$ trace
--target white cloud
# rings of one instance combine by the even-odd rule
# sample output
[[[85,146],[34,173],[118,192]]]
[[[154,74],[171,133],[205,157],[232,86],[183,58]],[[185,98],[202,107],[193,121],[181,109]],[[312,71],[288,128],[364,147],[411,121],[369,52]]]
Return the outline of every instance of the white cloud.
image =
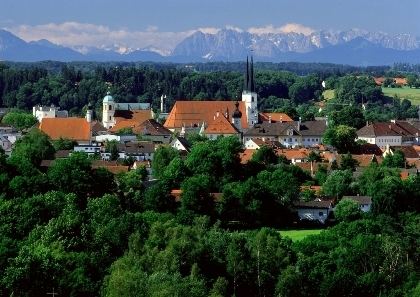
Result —
[[[74,47],[82,45],[85,47],[92,47],[109,48],[117,45],[121,47],[128,47],[138,49],[149,47],[161,48],[165,52],[169,52],[182,40],[196,31],[194,30],[179,32],[164,32],[158,31],[158,27],[154,26],[150,26],[144,31],[131,31],[124,29],[115,30],[105,26],[85,23],[71,22],[65,22],[60,24],[52,23],[33,26],[23,25],[7,28],[10,31],[26,41],[33,41],[42,39],[46,39],[56,44],[70,47]]]
[[[272,25],[268,25],[264,27],[252,27],[248,29],[248,33],[249,32],[253,34],[264,34],[275,33],[273,34],[282,33],[298,33],[306,35],[310,35],[311,33],[315,32],[315,30],[309,27],[304,26],[304,25],[294,23],[290,23],[284,25],[280,27],[275,27]]]

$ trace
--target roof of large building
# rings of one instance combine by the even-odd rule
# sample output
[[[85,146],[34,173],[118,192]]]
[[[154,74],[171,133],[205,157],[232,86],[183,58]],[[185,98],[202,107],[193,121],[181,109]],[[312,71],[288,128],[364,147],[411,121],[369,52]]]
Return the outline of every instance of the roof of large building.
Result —
[[[152,110],[148,109],[144,110],[116,110],[114,114],[114,117],[117,123],[122,120],[133,120],[139,123],[142,123],[147,120],[153,118],[153,115]]]
[[[396,122],[380,122],[371,124],[367,126],[363,127],[356,132],[359,137],[367,137],[390,136],[413,136],[420,132],[419,130],[407,122],[402,122],[398,121]]]
[[[292,118],[285,113],[273,112],[262,112],[258,114],[261,122],[269,121],[270,117],[272,122],[292,122],[293,120]]]
[[[273,123],[265,122],[256,125],[252,128],[247,131],[244,135],[247,136],[289,136],[289,131],[292,131],[293,135],[310,136],[322,136],[327,128],[325,121],[311,121],[301,122],[299,126],[299,121],[294,121],[292,122],[277,122]]]
[[[86,119],[82,118],[68,117],[70,118],[43,118],[40,124],[39,129],[45,133],[53,140],[57,140],[61,138],[74,140],[77,141],[89,141],[91,138],[91,128],[90,123],[87,122]]]
[[[297,208],[301,208],[305,209],[306,208],[325,209],[331,208],[333,204],[333,201],[331,200],[315,200],[313,201],[307,201],[309,202],[301,201],[295,202],[294,205]]]
[[[153,117],[151,110],[137,110],[133,111],[129,110],[116,110],[114,116],[116,123],[109,131],[113,132],[117,132],[122,129],[129,128],[133,129],[137,128],[146,121],[152,119]]]
[[[176,101],[164,125],[166,128],[170,129],[181,128],[182,126],[191,127],[200,127],[204,121],[207,124],[214,120],[214,116],[218,113],[223,115],[227,113],[230,117],[231,113],[236,109],[235,105],[236,101]],[[242,128],[247,129],[248,125],[246,117],[245,103],[241,101],[239,103],[239,109],[242,114],[241,123]]]
[[[237,129],[231,124],[225,116],[219,113],[208,125],[204,132],[206,134],[225,134],[230,135],[239,133]]]

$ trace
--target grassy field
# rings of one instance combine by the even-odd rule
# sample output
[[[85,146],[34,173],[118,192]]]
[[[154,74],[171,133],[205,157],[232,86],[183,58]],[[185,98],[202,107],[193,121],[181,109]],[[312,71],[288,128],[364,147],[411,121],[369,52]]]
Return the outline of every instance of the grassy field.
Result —
[[[279,231],[282,237],[288,237],[293,241],[299,241],[310,235],[314,235],[318,234],[323,230],[319,229],[305,229],[301,230],[289,230]]]
[[[407,99],[411,101],[413,105],[420,105],[420,89],[413,89],[408,87],[405,87],[401,88],[382,88],[382,90],[385,96],[392,97],[396,96],[401,99]]]
[[[334,90],[326,90],[323,92],[323,96],[325,100],[329,100],[334,98]]]

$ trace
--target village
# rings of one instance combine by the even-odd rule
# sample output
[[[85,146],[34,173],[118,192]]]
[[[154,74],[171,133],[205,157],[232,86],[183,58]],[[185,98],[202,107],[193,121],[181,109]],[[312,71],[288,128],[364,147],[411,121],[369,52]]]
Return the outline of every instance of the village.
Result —
[[[385,122],[368,123],[357,131],[357,138],[350,140],[358,144],[346,153],[340,153],[337,148],[324,142],[325,133],[331,124],[328,117],[318,117],[311,121],[302,121],[300,117],[294,120],[287,113],[259,111],[258,96],[255,90],[253,61],[247,62],[241,101],[176,101],[170,112],[166,112],[164,94],[160,99],[160,111],[154,112],[149,103],[132,103],[116,102],[109,90],[102,100],[102,115],[94,114],[91,104],[87,106],[85,118],[69,117],[67,111],[54,106],[33,106],[33,116],[39,121],[35,126],[53,141],[69,141],[74,144],[71,149],[59,150],[55,153],[55,159],[42,161],[40,166],[46,171],[57,159],[66,158],[76,152],[83,152],[92,158],[92,168],[104,168],[115,175],[143,167],[147,169],[149,182],[156,181],[152,168],[155,152],[162,147],[171,147],[179,152],[183,159],[187,157],[191,149],[191,144],[188,139],[192,135],[213,141],[221,137],[235,137],[242,143],[242,150],[239,155],[241,164],[247,164],[258,150],[264,147],[269,148],[280,158],[315,177],[318,171],[322,170],[329,174],[350,158],[354,164],[352,169],[354,177],[360,176],[366,168],[373,163],[381,164],[386,156],[392,156],[397,151],[402,152],[406,161],[400,171],[401,179],[406,179],[410,176],[419,174],[420,164],[420,119],[396,120]],[[301,185],[301,193],[296,193],[294,208],[300,220],[325,224],[338,201],[348,199],[355,201],[363,212],[371,211],[372,197],[359,195],[339,197],[327,196],[320,185]],[[7,155],[11,154],[15,142],[22,137],[22,132],[3,123],[0,127],[1,146]],[[171,194],[177,202],[181,199],[181,189],[172,189]],[[309,199],[301,200],[303,191]],[[214,193],[217,198],[223,193]]]

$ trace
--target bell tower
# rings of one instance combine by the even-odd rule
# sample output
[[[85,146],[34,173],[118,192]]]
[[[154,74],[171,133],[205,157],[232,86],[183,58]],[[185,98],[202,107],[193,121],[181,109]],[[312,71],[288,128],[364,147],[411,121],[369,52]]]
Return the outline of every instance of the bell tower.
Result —
[[[102,122],[103,126],[107,129],[112,128],[115,124],[114,114],[115,112],[115,102],[109,91],[108,91],[106,96],[104,97],[103,102]]]
[[[254,72],[253,62],[253,58],[251,55],[251,62],[250,64],[247,56],[246,71],[244,78],[244,86],[242,94],[242,101],[245,102],[246,116],[249,128],[253,127],[254,125],[258,123],[258,97],[255,91]]]

